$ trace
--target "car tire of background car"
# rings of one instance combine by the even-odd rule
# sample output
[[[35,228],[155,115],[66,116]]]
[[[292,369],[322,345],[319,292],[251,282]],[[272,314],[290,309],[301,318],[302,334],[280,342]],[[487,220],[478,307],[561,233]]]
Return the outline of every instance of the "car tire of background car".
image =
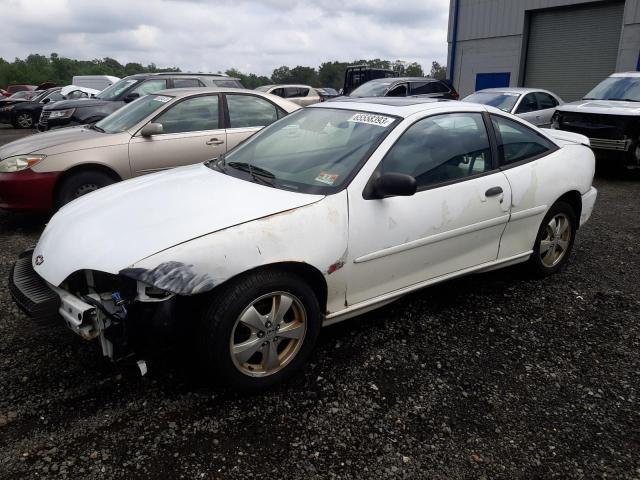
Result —
[[[12,121],[14,128],[21,129],[33,128],[35,124],[35,120],[32,114],[25,112],[15,115]]]
[[[223,385],[245,391],[256,391],[268,388],[289,378],[303,367],[311,354],[321,327],[321,317],[317,297],[307,283],[297,275],[276,270],[267,270],[244,275],[215,291],[205,303],[201,314],[198,339],[200,358],[208,374]]]
[[[577,227],[576,213],[571,205],[563,201],[557,201],[550,209],[543,219],[536,238],[532,254],[528,263],[531,272],[536,276],[540,277],[550,275],[559,271],[565,266],[570,256],[575,238]]]
[[[104,172],[93,170],[86,170],[72,174],[63,180],[58,190],[56,201],[56,206],[59,208],[81,196],[116,182],[114,178]]]

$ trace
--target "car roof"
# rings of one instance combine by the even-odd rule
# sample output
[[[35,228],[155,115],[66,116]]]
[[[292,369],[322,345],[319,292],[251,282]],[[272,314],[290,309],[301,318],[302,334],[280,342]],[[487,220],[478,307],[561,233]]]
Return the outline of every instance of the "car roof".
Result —
[[[525,94],[528,93],[537,92],[541,92],[548,93],[554,95],[553,93],[547,90],[538,88],[520,87],[498,87],[494,88],[490,88],[479,90],[473,93],[486,92],[509,93]]]
[[[157,76],[169,76],[179,78],[186,77],[184,78],[203,77],[211,77],[223,79],[238,80],[238,78],[229,76],[224,74],[200,73],[178,72],[155,72],[153,73],[141,73],[130,75],[124,78],[131,78],[135,79],[146,78]]]
[[[421,81],[434,82],[439,80],[429,77],[385,77],[383,78],[373,79],[366,83],[374,82],[379,83],[386,82],[390,83],[408,81]]]
[[[275,84],[271,85],[268,85],[263,87],[276,88],[290,88],[288,87],[297,88],[313,88],[313,87],[303,84]]]
[[[638,71],[630,71],[628,72],[620,72],[610,75],[610,77],[640,77],[640,72]]]
[[[450,100],[419,97],[365,97],[361,98],[347,97],[336,98],[325,102],[314,104],[305,108],[335,108],[349,110],[356,110],[397,116],[405,118],[420,112],[434,110],[448,110],[457,111],[467,108],[473,111],[484,111],[488,110],[487,106],[474,103],[469,103]]]
[[[156,95],[166,95],[176,97],[182,97],[194,94],[211,93],[250,93],[258,95],[265,95],[265,92],[263,92],[247,89],[227,87],[186,87],[184,88],[179,88],[165,89],[152,93]]]

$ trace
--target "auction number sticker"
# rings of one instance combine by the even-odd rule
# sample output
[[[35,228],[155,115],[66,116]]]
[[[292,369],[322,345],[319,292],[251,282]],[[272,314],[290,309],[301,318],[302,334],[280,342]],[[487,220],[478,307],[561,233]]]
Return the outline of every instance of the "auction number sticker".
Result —
[[[169,102],[172,98],[173,97],[163,96],[157,96],[153,99],[160,102],[165,103]]]
[[[393,123],[394,119],[391,117],[380,115],[364,113],[359,113],[354,115],[347,121],[351,122],[368,124],[386,127]]]
[[[337,179],[339,175],[333,173],[321,171],[317,177],[315,179],[316,181],[330,185],[333,185]]]

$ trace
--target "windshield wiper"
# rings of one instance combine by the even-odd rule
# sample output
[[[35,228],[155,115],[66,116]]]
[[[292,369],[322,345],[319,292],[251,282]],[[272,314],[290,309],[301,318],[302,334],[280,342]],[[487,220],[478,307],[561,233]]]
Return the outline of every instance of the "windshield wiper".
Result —
[[[102,133],[105,133],[105,130],[100,127],[99,127],[95,124],[91,124],[89,127],[90,129],[95,130]]]
[[[275,187],[274,183],[268,180],[274,180],[276,177],[273,173],[267,170],[260,167],[254,166],[249,163],[243,162],[232,162],[226,163],[225,164],[235,169],[243,171],[248,172],[254,180],[259,181],[264,184],[268,186]]]

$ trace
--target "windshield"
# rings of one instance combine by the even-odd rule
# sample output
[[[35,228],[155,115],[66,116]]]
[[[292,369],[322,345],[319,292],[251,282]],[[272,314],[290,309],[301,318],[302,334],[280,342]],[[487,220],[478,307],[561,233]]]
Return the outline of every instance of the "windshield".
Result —
[[[94,97],[97,98],[107,100],[113,100],[121,94],[131,86],[139,81],[135,79],[122,79],[103,90],[98,94]]]
[[[31,96],[31,101],[33,101],[37,102],[43,99],[44,99],[47,94],[48,93],[52,93],[47,90],[43,91],[38,91],[36,95],[32,97]]]
[[[389,87],[391,86],[392,82],[381,82],[371,81],[362,85],[350,93],[349,96],[354,97],[373,97],[384,96]]]
[[[97,129],[102,130],[107,133],[119,133],[131,128],[140,122],[149,115],[171,101],[175,97],[160,95],[147,95],[136,100],[124,106],[94,125]]]
[[[237,177],[269,184],[275,187],[307,193],[328,194],[336,192],[352,178],[371,152],[396,125],[397,118],[385,115],[349,110],[322,108],[306,108],[293,113],[269,126],[229,153],[223,162],[214,164],[226,173]]]
[[[254,89],[257,91],[264,92],[265,92],[269,90],[272,86],[268,85],[264,86],[260,86]]]
[[[585,100],[591,99],[596,100],[624,100],[640,102],[640,77],[609,77],[601,82],[584,97]]]
[[[466,102],[476,103],[493,106],[509,113],[511,112],[520,95],[516,93],[494,92],[477,92],[464,98],[463,101]]]

